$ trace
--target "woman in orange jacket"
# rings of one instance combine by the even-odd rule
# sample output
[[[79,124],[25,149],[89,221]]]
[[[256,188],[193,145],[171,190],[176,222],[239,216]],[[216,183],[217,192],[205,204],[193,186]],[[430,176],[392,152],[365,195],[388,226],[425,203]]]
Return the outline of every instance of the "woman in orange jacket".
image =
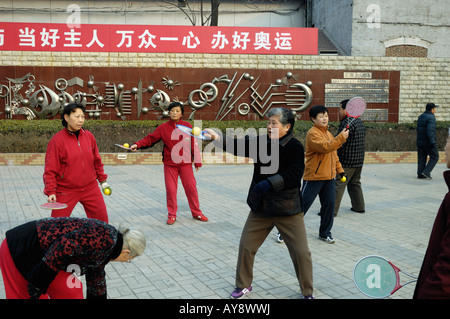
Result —
[[[302,189],[303,210],[305,214],[309,210],[318,194],[320,199],[321,207],[320,211],[321,221],[319,231],[319,238],[328,243],[334,243],[335,241],[331,233],[334,216],[335,192],[335,178],[337,173],[343,177],[345,173],[339,161],[337,150],[348,138],[348,129],[343,130],[340,134],[335,137],[328,131],[328,111],[325,106],[317,105],[310,109],[309,114],[314,125],[308,132],[306,137],[305,170],[303,178],[304,181]]]

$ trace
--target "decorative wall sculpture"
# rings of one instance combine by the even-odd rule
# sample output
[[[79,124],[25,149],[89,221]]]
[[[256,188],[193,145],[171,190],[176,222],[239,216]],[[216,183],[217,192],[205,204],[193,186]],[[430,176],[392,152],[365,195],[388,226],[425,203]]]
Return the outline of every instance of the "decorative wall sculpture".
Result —
[[[124,120],[135,112],[138,119],[144,114],[148,113],[150,109],[161,112],[159,118],[168,117],[167,109],[171,101],[168,93],[163,90],[155,89],[153,82],[144,90],[142,80],[138,81],[137,86],[125,91],[125,87],[122,83],[116,84],[104,83],[105,89],[103,93],[95,83],[95,76],[90,74],[86,89],[91,89],[93,93],[77,90],[75,94],[70,94],[65,90],[70,86],[76,86],[83,87],[84,81],[77,77],[71,79],[59,78],[54,82],[54,89],[39,84],[40,89],[36,90],[35,82],[36,76],[29,73],[17,79],[7,78],[8,84],[0,84],[2,93],[0,97],[5,99],[5,116],[9,119],[16,115],[25,115],[27,119],[48,119],[62,113],[65,104],[75,102],[83,104],[90,117],[97,119],[101,118],[105,109],[114,109],[117,117]],[[312,102],[311,82],[306,84],[299,83],[289,84],[289,80],[297,78],[289,71],[285,78],[277,80],[263,91],[259,92],[260,88],[258,80],[246,72],[235,72],[231,79],[225,74],[215,78],[189,93],[187,101],[181,102],[192,109],[189,119],[193,120],[196,113],[200,111],[218,98],[219,90],[215,84],[219,82],[227,84],[227,88],[221,98],[220,108],[214,120],[223,120],[233,109],[237,109],[237,113],[243,116],[254,110],[262,119],[273,105],[282,105],[289,106],[294,112],[306,109]],[[170,91],[182,84],[166,75],[161,81],[165,88]],[[146,93],[154,94],[149,99],[149,105],[143,105],[143,95]],[[238,86],[245,86],[244,92],[235,97],[235,91]],[[243,102],[242,96],[249,91],[251,100]],[[285,84],[289,89],[281,93],[275,90]],[[282,101],[274,101],[273,96],[284,96]],[[136,101],[134,109],[132,100]],[[24,86],[28,89],[23,93]]]
[[[309,120],[305,112],[311,104],[326,104],[332,93],[328,82],[349,73],[342,71],[265,70],[199,69],[110,68],[17,67],[0,67],[0,119],[58,119],[65,104],[75,102],[83,104],[86,108],[87,117],[93,119],[122,120],[160,119],[168,117],[168,107],[171,101],[180,101],[185,107],[185,119],[216,120],[263,120],[270,108],[281,106],[291,109],[299,119]],[[376,102],[394,105],[394,109],[384,106],[383,121],[396,121],[398,117],[398,75],[385,82],[383,99],[375,99]],[[352,92],[345,90],[339,96],[352,98]],[[329,105],[331,114],[337,113],[336,103]],[[373,77],[380,78],[381,73]]]

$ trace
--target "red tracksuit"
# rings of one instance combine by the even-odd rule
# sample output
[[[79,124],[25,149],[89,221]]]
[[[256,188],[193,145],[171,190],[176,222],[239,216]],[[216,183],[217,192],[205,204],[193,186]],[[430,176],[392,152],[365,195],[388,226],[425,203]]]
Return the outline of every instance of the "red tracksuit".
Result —
[[[105,203],[97,181],[101,182],[106,181],[107,177],[103,169],[103,164],[98,149],[96,141],[91,132],[81,129],[78,136],[64,128],[56,134],[48,143],[45,161],[45,168],[43,176],[44,184],[44,194],[48,196],[56,194],[57,201],[68,205],[66,209],[52,211],[52,217],[69,217],[73,209],[78,202],[82,204],[86,212],[87,217],[94,218],[108,222],[108,218]]]
[[[177,196],[178,176],[180,176],[191,211],[193,217],[203,214],[199,207],[199,201],[195,178],[193,173],[192,162],[197,169],[202,166],[200,153],[198,144],[196,139],[176,128],[177,123],[178,124],[192,128],[191,124],[182,120],[175,122],[170,120],[156,128],[154,132],[149,134],[139,141],[135,143],[139,148],[149,147],[162,140],[164,144],[163,153],[163,157],[168,215],[169,218],[176,218],[177,208]]]

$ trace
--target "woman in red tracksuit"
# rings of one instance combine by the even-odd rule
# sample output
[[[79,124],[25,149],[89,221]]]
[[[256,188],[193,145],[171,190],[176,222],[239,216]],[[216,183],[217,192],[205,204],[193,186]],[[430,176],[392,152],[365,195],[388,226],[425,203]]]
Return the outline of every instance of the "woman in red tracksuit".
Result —
[[[186,194],[193,218],[203,221],[209,221],[200,209],[197,189],[192,167],[192,162],[197,170],[202,166],[198,143],[195,138],[189,136],[175,127],[178,124],[192,128],[190,123],[180,120],[184,112],[183,104],[176,102],[172,102],[168,108],[170,116],[169,121],[157,127],[155,131],[139,141],[135,143],[130,147],[132,151],[142,148],[150,147],[161,140],[164,142],[163,155],[164,170],[168,216],[167,224],[171,225],[175,223],[177,211],[177,195],[178,177],[180,177]]]
[[[106,181],[108,177],[104,172],[102,163],[95,138],[90,132],[83,129],[85,109],[83,105],[73,103],[67,105],[64,109],[62,117],[62,123],[65,128],[58,132],[48,143],[45,160],[45,167],[43,176],[44,184],[44,194],[48,196],[48,201],[53,202],[57,201],[69,205],[64,209],[52,211],[51,217],[69,217],[73,209],[78,202],[82,204],[86,212],[87,217],[97,219],[108,222],[106,206],[101,192],[98,186],[97,179],[101,184],[104,192],[107,188],[110,194],[111,190]]]

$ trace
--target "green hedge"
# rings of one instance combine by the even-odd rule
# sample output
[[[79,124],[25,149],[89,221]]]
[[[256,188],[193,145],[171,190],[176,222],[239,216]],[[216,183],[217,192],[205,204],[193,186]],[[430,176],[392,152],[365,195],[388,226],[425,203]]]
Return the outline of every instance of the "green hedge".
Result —
[[[61,120],[0,120],[0,153],[45,153],[48,141],[55,133],[62,129]],[[86,120],[84,128],[92,132],[96,138],[100,152],[105,153],[122,151],[113,144],[132,143],[142,138],[165,121],[144,120],[140,121],[120,121]],[[416,123],[380,123],[366,122],[366,151],[416,151]],[[227,128],[241,128],[245,130],[252,128],[258,130],[266,127],[267,121],[202,121],[202,128],[210,127],[218,129],[225,133]],[[443,149],[447,139],[450,122],[437,122],[438,148]],[[295,135],[303,144],[306,133],[313,124],[309,121],[297,121],[294,129]],[[159,143],[150,149],[143,151],[152,152],[161,151],[163,143]],[[330,132],[335,133],[339,124],[338,122],[330,122]]]

